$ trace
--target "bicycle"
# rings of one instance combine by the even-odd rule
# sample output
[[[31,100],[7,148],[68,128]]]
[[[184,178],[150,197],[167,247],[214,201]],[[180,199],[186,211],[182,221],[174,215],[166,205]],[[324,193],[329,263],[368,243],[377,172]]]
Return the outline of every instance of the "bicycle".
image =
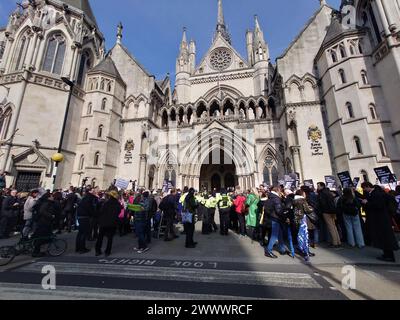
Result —
[[[54,235],[47,237],[42,237],[29,239],[25,239],[21,238],[17,244],[13,246],[6,246],[0,247],[0,266],[4,266],[12,262],[16,256],[24,254],[32,254],[35,247],[36,242],[39,241],[43,242],[41,246],[47,245],[46,252],[49,256],[54,257],[60,256],[66,252],[67,248],[67,243],[65,240],[59,239]]]

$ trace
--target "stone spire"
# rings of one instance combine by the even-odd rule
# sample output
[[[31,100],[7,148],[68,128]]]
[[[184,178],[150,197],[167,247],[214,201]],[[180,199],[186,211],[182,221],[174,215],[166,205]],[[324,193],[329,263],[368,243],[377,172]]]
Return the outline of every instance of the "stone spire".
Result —
[[[319,0],[320,2],[320,6],[326,5],[326,3],[327,5],[326,0]]]
[[[185,26],[183,29],[183,34],[181,43],[180,48],[180,56],[187,57],[189,52],[189,48],[187,40],[187,36],[186,32],[187,30]]]
[[[255,57],[255,62],[260,61],[268,61],[269,59],[269,49],[264,37],[264,35],[259,23],[258,17],[259,16],[255,15],[255,27],[254,31],[253,42]]]
[[[216,33],[214,39],[216,38],[218,34],[222,34],[221,35],[229,44],[231,44],[231,38],[226,26],[225,23],[224,17],[223,10],[222,0],[218,0],[218,17],[217,22]]]
[[[122,36],[123,26],[121,22],[120,22],[117,28],[117,43],[120,44],[121,44],[121,42],[123,35]]]

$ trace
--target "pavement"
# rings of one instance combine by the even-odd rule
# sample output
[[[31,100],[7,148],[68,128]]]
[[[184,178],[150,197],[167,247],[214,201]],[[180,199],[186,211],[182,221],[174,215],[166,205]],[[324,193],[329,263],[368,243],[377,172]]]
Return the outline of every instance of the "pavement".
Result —
[[[277,259],[266,258],[260,244],[248,238],[243,238],[230,231],[228,236],[222,236],[218,233],[203,236],[200,231],[201,223],[196,224],[195,241],[199,242],[195,249],[184,248],[185,235],[169,243],[154,238],[147,253],[139,254],[132,249],[138,244],[133,234],[114,238],[113,251],[110,257],[94,257],[94,242],[87,242],[92,251],[82,255],[74,252],[75,233],[61,235],[60,238],[68,240],[68,251],[61,257],[56,258],[46,257],[38,259],[26,256],[17,257],[12,264],[0,268],[0,299],[23,300],[55,299],[60,300],[110,299],[177,300],[237,300],[244,299],[345,300],[400,299],[400,252],[396,253],[397,263],[384,263],[375,259],[382,253],[375,248],[353,249],[330,249],[323,245],[313,250],[316,255],[307,263],[300,257],[281,256]],[[44,266],[54,266],[56,273],[56,290],[44,290],[41,284],[45,275],[42,271]],[[19,240],[15,238],[0,241],[0,246],[14,244]],[[348,289],[342,285],[343,280],[352,286]],[[353,272],[354,278],[345,277]]]

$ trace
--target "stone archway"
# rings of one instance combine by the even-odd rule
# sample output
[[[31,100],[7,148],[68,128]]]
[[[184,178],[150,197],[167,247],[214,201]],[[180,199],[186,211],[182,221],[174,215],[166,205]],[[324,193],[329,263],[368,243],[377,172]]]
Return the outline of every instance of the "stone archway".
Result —
[[[180,173],[182,176],[182,185],[189,185],[198,189],[202,186],[200,185],[202,167],[207,158],[213,153],[218,153],[222,150],[224,154],[224,158],[230,159],[233,166],[232,173],[236,177],[235,182],[243,188],[249,188],[254,187],[255,177],[255,159],[251,158],[252,152],[249,150],[254,150],[254,145],[249,142],[242,136],[238,133],[225,127],[219,121],[215,121],[200,132],[185,149],[180,156]]]

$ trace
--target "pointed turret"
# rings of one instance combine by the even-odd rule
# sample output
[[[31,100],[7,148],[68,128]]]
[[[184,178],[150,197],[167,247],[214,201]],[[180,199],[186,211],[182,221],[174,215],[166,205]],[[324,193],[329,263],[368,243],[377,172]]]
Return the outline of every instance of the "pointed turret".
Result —
[[[120,44],[121,44],[123,35],[122,36],[123,26],[121,22],[120,22],[117,28],[117,43]]]
[[[267,43],[265,42],[264,35],[259,23],[258,17],[259,16],[255,15],[255,23],[254,38],[254,42],[255,62],[266,60],[264,61],[268,61],[270,57],[269,56],[269,49]]]
[[[255,25],[253,35],[253,45],[252,49],[253,57],[253,66],[255,70],[254,78],[255,90],[256,95],[264,95],[266,92],[266,79],[268,79],[269,67],[269,49],[267,44],[264,38],[264,35],[259,22],[258,17],[259,16],[255,15]]]
[[[218,14],[216,32],[214,37],[214,41],[215,39],[219,34],[230,44],[231,44],[231,37],[229,33],[225,24],[224,14],[223,13],[223,9],[222,0],[218,0]]]
[[[183,32],[182,41],[181,40],[179,55],[176,62],[176,84],[175,89],[177,92],[178,100],[180,103],[184,103],[188,101],[189,97],[188,89],[190,85],[189,79],[193,68],[194,71],[194,62],[195,58],[193,53],[195,52],[195,48],[194,43],[190,42],[190,49],[187,41],[186,28],[183,28]]]

